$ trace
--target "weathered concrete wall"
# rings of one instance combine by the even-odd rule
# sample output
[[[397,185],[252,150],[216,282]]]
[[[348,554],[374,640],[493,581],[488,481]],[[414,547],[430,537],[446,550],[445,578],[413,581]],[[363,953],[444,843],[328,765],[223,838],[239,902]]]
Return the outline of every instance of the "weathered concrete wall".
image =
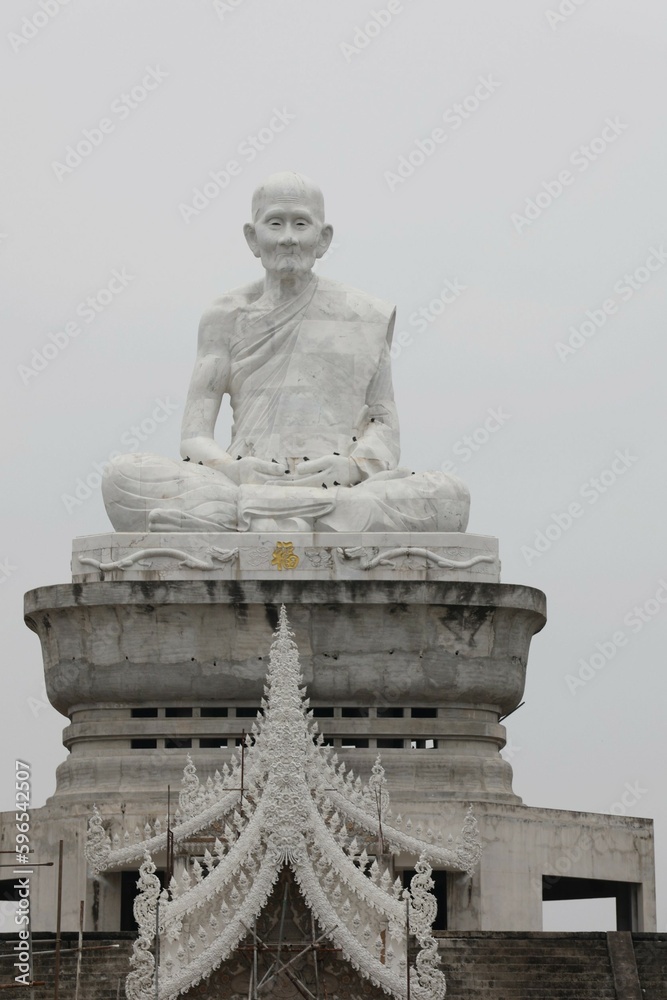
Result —
[[[542,927],[542,875],[630,882],[638,887],[636,930],[654,931],[656,926],[654,880],[653,829],[651,820],[598,814],[531,808],[525,805],[477,802],[474,807],[484,847],[481,863],[472,880],[464,876],[450,876],[448,883],[448,928],[458,931],[539,931]],[[79,900],[86,900],[86,928],[92,930],[117,930],[120,908],[118,873],[105,873],[93,880],[88,877],[83,859],[82,846],[88,811],[85,801],[67,810],[48,806],[33,813],[34,848],[39,858],[57,858],[58,840],[63,837],[66,847],[64,867],[63,926],[69,930],[78,927]],[[394,815],[410,816],[414,828],[428,839],[461,828],[468,802],[424,803],[418,808],[394,794],[391,799]],[[56,896],[55,869],[42,869],[34,881],[32,903],[37,929],[52,927]],[[155,821],[156,812],[132,813],[126,804],[125,824],[128,831]],[[3,849],[13,846],[13,814],[1,814],[0,839]],[[407,856],[396,859],[399,867],[412,868],[415,859]],[[120,812],[110,830],[122,833]],[[155,860],[160,868],[166,861],[158,855]]]
[[[73,720],[64,737],[72,755],[59,769],[55,800],[76,802],[93,790],[100,801],[117,799],[119,791],[153,795],[178,781],[185,754],[161,753],[156,760],[131,750],[131,738],[157,738],[167,751],[171,740],[186,735],[197,742],[213,725],[202,721],[131,719],[131,706],[192,706],[199,713],[202,706],[259,706],[272,634],[281,602],[286,604],[296,638],[312,705],[373,709],[368,720],[321,721],[323,731],[344,742],[343,737],[369,738],[368,751],[377,751],[377,740],[405,737],[405,741],[436,740],[435,756],[418,765],[408,754],[395,761],[394,785],[434,797],[457,797],[463,785],[468,797],[518,801],[511,788],[511,766],[498,755],[506,736],[499,717],[516,707],[522,695],[531,636],[544,625],[544,596],[536,590],[505,585],[373,581],[189,582],[99,583],[65,585],[33,591],[26,596],[26,620],[42,641],[47,689],[52,705]],[[377,707],[436,707],[438,720],[410,719],[409,724],[378,717]],[[216,720],[215,733],[234,742],[242,727],[232,711],[227,722]],[[210,768],[221,758],[194,745],[194,755]]]
[[[507,585],[370,582],[236,582],[173,582],[70,584],[33,590],[26,595],[26,622],[41,638],[49,697],[56,708],[67,715],[74,704],[143,702],[148,692],[154,699],[156,676],[146,676],[147,669],[159,667],[160,692],[164,701],[260,698],[267,655],[281,602],[286,604],[312,699],[324,703],[344,699],[364,705],[379,695],[389,703],[404,698],[406,667],[410,672],[410,696],[429,705],[433,699],[496,706],[504,714],[517,705],[523,691],[530,638],[545,622],[545,597],[537,590]]]
[[[638,885],[636,929],[655,929],[652,824],[645,820],[523,807],[513,791],[511,765],[499,755],[506,737],[500,718],[519,704],[523,692],[530,640],[545,622],[545,598],[539,591],[511,585],[422,581],[214,581],[108,582],[65,585],[35,590],[26,596],[26,620],[41,638],[50,701],[72,721],[64,733],[71,756],[58,768],[56,794],[33,817],[34,848],[42,856],[54,859],[61,836],[66,844],[63,926],[74,930],[78,923],[79,900],[85,899],[89,930],[116,930],[119,925],[119,874],[88,880],[81,854],[86,820],[96,802],[119,837],[166,819],[168,784],[175,799],[187,753],[191,753],[202,776],[213,772],[230,754],[260,703],[271,641],[281,603],[286,603],[312,704],[326,713],[318,722],[345,762],[366,778],[379,749],[389,778],[394,814],[407,814],[428,839],[460,828],[468,803],[473,801],[484,845],[482,862],[472,881],[454,877],[449,884],[449,927],[458,931],[542,929],[542,875],[627,881]],[[55,887],[53,869],[42,869],[33,900],[37,928],[53,926]],[[136,739],[155,741],[155,749],[132,748]],[[11,816],[0,833],[12,847]],[[133,717],[132,709],[154,709],[153,718]],[[214,737],[228,742],[223,750],[203,745]],[[193,744],[187,748],[168,745],[183,738]],[[381,745],[398,739],[401,748]]]

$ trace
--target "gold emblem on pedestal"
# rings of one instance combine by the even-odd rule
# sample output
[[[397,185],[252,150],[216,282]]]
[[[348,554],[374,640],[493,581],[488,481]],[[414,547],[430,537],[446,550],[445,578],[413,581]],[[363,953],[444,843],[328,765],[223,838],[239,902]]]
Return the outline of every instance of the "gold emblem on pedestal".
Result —
[[[294,551],[294,544],[291,542],[277,542],[272,558],[271,565],[276,567],[280,572],[284,569],[295,569],[298,565],[300,560],[298,556]]]

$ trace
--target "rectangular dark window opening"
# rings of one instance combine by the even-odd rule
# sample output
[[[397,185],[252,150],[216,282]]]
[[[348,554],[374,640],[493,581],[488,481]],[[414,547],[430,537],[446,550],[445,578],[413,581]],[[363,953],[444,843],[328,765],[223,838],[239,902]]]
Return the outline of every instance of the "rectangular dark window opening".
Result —
[[[391,748],[396,749],[402,749],[404,745],[404,741],[402,739],[394,738],[377,738],[377,745],[378,749],[387,749]]]
[[[341,710],[341,718],[369,718],[369,709],[361,707],[343,707]]]
[[[158,708],[132,708],[131,711],[131,718],[157,718],[158,714]]]
[[[404,715],[404,708],[383,706],[376,709],[377,718],[402,718]]]
[[[438,741],[434,739],[430,738],[428,739],[412,739],[409,746],[413,749],[438,749]]]
[[[165,718],[191,718],[193,715],[193,709],[190,707],[167,707],[165,710]]]
[[[250,718],[255,719],[258,711],[257,707],[240,707],[236,709],[236,718]]]
[[[211,738],[200,738],[199,743],[200,748],[216,748],[227,747],[227,738],[213,737]]]
[[[433,893],[436,898],[437,904],[437,910],[436,917],[433,923],[433,931],[447,930],[447,872],[440,870],[432,870],[432,877],[434,884]],[[403,886],[408,889],[415,872],[413,868],[408,870],[403,870],[402,875]]]
[[[331,707],[317,707],[312,709],[314,718],[334,718],[334,709]]]
[[[138,894],[137,885],[139,871],[123,871],[119,873],[120,877],[120,932],[136,932],[138,929],[133,910],[134,897]],[[157,869],[156,874],[162,887],[165,887],[166,878],[164,870]]]
[[[554,875],[543,875],[543,899],[545,903],[553,901],[615,898],[616,918],[616,928],[610,928],[619,931],[637,931],[637,895],[639,891],[639,884],[619,881]],[[611,929],[601,926],[600,930]]]
[[[165,738],[165,749],[177,749],[192,748],[192,740],[188,738]]]
[[[130,740],[131,749],[157,749],[157,739],[150,739],[138,738]]]
[[[202,707],[200,711],[201,718],[222,718],[228,716],[228,707]]]
[[[420,707],[416,708],[413,707],[411,710],[411,716],[414,718],[437,718],[437,708],[424,708]]]
[[[341,748],[368,748],[369,744],[369,739],[343,737],[341,740]]]

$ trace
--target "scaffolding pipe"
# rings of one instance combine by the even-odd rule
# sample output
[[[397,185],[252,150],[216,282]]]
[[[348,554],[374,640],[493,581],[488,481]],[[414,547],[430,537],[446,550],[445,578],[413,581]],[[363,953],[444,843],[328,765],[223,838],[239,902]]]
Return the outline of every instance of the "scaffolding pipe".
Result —
[[[159,905],[160,901],[158,896],[156,903],[155,943],[155,1000],[159,1000],[159,963],[160,956],[159,921]]]
[[[60,968],[61,928],[62,904],[62,883],[63,861],[63,840],[59,840],[58,869],[57,896],[56,946],[55,951],[54,1000],[58,1000],[59,992]]]
[[[284,891],[279,932],[277,953],[276,955],[275,964],[279,966],[284,932],[284,926],[289,890],[289,885],[286,880]]]
[[[314,967],[316,991],[317,1000],[320,1000],[319,968],[318,963],[318,957],[316,944],[315,925],[315,920],[314,915],[311,911],[311,926],[312,946],[314,962]]]
[[[75,992],[75,1000],[78,1000],[82,959],[83,941],[84,906],[84,901],[81,899],[80,904],[79,925],[77,963],[76,969]]]
[[[288,979],[297,989],[302,995],[306,995],[313,1000],[317,1000],[309,989],[294,976],[289,970],[291,966],[312,949],[316,948],[320,941],[325,938],[329,932],[324,932],[313,942],[308,943],[300,952],[274,972],[269,972],[259,985],[259,989],[279,975],[285,975]],[[258,935],[258,942],[264,950],[270,950]]]
[[[243,816],[244,796],[244,781],[245,759],[245,741],[246,733],[244,728],[242,731],[241,754],[241,784],[240,793],[241,791],[240,800],[240,815]]]
[[[406,1000],[410,1000],[410,992],[411,988],[410,975],[409,945],[410,929],[410,901],[408,897],[406,900],[406,974],[407,978],[406,987]]]
[[[30,990],[30,1000],[35,1000],[34,983],[33,943],[32,932],[32,913],[29,914],[28,929],[28,943],[29,965],[29,977],[31,989]]]
[[[88,946],[83,948],[83,951],[102,950],[116,949],[120,948],[120,944],[111,944],[113,945],[97,946]],[[44,955],[55,954],[55,949],[43,950],[40,949],[34,953],[40,955]],[[0,958],[16,958],[15,953],[8,953],[0,955]]]
[[[253,982],[255,989],[255,998],[257,997],[256,988],[258,977],[258,962],[257,939],[257,922],[255,917],[253,925],[253,939],[254,943],[253,958]]]

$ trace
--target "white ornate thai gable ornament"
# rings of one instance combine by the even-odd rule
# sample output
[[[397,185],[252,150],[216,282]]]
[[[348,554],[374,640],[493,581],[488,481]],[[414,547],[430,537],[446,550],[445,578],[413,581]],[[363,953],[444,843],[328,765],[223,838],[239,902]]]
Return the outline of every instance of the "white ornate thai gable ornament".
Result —
[[[141,892],[134,910],[140,930],[127,987],[127,1000],[172,1000],[197,985],[231,956],[266,905],[281,871],[287,865],[323,935],[360,974],[394,997],[404,1000],[410,976],[413,1000],[443,1000],[445,984],[431,930],[436,904],[432,895],[431,862],[449,871],[472,873],[482,852],[476,822],[469,810],[460,838],[446,847],[427,842],[392,825],[384,771],[378,758],[366,787],[348,771],[318,733],[302,684],[297,650],[283,607],[272,647],[262,710],[247,739],[242,794],[239,759],[202,786],[190,758],[184,772],[178,820],[172,831],[175,845],[213,826],[217,832],[213,852],[205,851],[202,865],[197,861],[159,897],[155,889],[152,855],[166,848],[167,833],[159,830],[140,843],[120,845],[120,838],[109,839],[97,808],[90,821],[86,855],[94,871],[115,868],[144,857],[138,886]],[[420,857],[409,893],[391,873],[391,855],[404,852]],[[408,969],[407,940],[408,922],[421,947],[413,970]],[[155,941],[156,924],[159,928],[158,992],[147,956]]]

